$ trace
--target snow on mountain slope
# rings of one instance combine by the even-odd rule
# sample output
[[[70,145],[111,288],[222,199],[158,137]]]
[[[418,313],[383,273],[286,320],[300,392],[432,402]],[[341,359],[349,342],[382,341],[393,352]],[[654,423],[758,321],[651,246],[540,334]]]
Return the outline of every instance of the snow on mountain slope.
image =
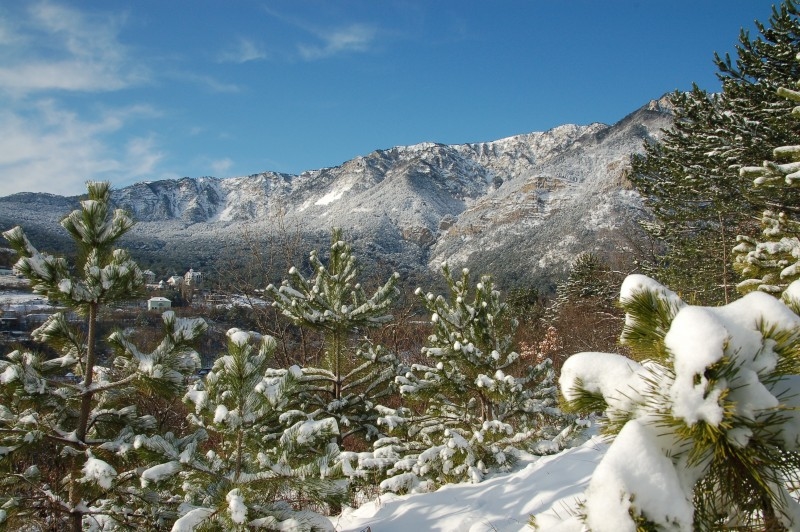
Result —
[[[623,247],[643,214],[639,196],[627,186],[625,176],[631,154],[642,150],[643,141],[657,137],[661,129],[670,125],[671,116],[662,103],[654,101],[612,126],[600,124],[559,126],[549,131],[524,134],[490,142],[450,145],[427,143],[375,151],[337,166],[292,175],[269,172],[227,179],[207,177],[145,182],[113,191],[115,204],[130,211],[138,223],[127,240],[135,251],[186,253],[193,257],[226,258],[243,232],[262,236],[280,226],[307,236],[309,243],[324,241],[332,226],[342,227],[357,247],[404,270],[436,268],[442,260],[463,263],[513,279],[564,268],[579,251],[604,251]],[[53,197],[21,194],[0,198],[0,229],[11,227],[22,218],[44,233],[67,211],[42,214],[42,201],[52,207]]]

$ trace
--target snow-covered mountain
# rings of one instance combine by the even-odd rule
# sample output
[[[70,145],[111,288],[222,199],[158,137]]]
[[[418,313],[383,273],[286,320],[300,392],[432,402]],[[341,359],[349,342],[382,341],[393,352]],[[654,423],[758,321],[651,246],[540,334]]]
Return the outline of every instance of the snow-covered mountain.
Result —
[[[331,227],[340,226],[366,258],[385,261],[402,271],[433,267],[445,260],[478,268],[512,280],[563,269],[577,253],[588,250],[608,250],[627,246],[643,213],[640,199],[625,180],[631,154],[641,151],[644,140],[656,138],[672,121],[664,98],[646,105],[614,125],[563,125],[546,132],[530,133],[490,142],[455,145],[427,143],[375,151],[337,166],[293,175],[268,172],[242,177],[220,179],[208,177],[144,182],[114,191],[115,204],[130,211],[138,223],[126,243],[139,254],[180,254],[201,265],[235,256],[243,240],[260,244],[278,227],[303,235],[311,247],[325,243]],[[30,232],[42,235],[56,227],[55,222],[75,205],[77,199],[26,193],[0,198],[0,230],[20,223]]]

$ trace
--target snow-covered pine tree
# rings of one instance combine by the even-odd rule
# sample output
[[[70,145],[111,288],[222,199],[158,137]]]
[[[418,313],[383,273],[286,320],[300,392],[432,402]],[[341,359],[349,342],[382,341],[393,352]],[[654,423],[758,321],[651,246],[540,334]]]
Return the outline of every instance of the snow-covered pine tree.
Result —
[[[565,357],[577,351],[612,349],[616,346],[619,327],[622,316],[616,304],[616,288],[622,279],[619,273],[613,271],[604,259],[591,251],[577,255],[571,266],[567,278],[557,285],[555,302],[547,310],[543,319],[560,334],[561,352],[551,354],[554,365],[557,371]]]
[[[762,240],[742,235],[738,236],[738,243],[734,250],[734,267],[745,279],[736,286],[743,293],[758,289],[778,296],[793,281],[800,277],[800,222],[797,218],[800,207],[799,185],[800,181],[800,146],[790,145],[776,148],[773,152],[773,157],[778,162],[768,161],[759,167],[743,167],[740,171],[741,176],[752,180],[755,188],[770,191],[780,199],[775,206],[764,211],[761,218]],[[794,102],[800,102],[800,91],[780,87],[778,94]],[[792,115],[800,118],[800,105],[792,109]]]
[[[664,131],[662,140],[645,144],[645,155],[633,157],[632,181],[655,217],[643,227],[661,246],[653,263],[645,263],[644,267],[653,271],[699,301],[720,302],[730,297],[734,281],[727,254],[736,235],[749,220],[753,207],[745,198],[746,184],[739,179],[730,179],[730,161],[726,149],[730,141],[727,132],[734,129],[732,116],[725,114],[720,95],[710,93],[695,86],[691,92],[676,92],[669,96],[674,115],[673,127]]]
[[[605,411],[605,431],[615,439],[597,467],[585,495],[585,521],[592,532],[650,530],[703,531],[735,528],[745,530],[798,530],[800,511],[795,488],[800,480],[800,413],[797,389],[800,378],[800,283],[793,283],[784,295],[786,303],[758,291],[722,307],[687,306],[676,294],[648,277],[632,274],[622,284],[620,301],[627,315],[620,342],[628,346],[641,363],[617,354],[591,352],[574,354],[564,364],[559,382],[564,398],[580,412]]]
[[[580,300],[592,298],[597,298],[604,302],[614,297],[610,279],[612,273],[608,265],[600,256],[592,252],[580,253],[573,261],[566,280],[558,284],[557,293],[556,307]]]
[[[464,481],[479,482],[490,469],[506,469],[513,463],[518,448],[545,454],[559,449],[574,419],[562,413],[557,406],[557,395],[551,361],[547,359],[535,366],[519,367],[518,354],[512,345],[516,321],[507,314],[507,305],[502,301],[489,276],[484,276],[473,286],[467,269],[462,270],[460,278],[454,278],[446,263],[441,270],[449,288],[448,298],[416,290],[430,314],[433,331],[423,352],[431,363],[412,365],[411,370],[397,379],[403,397],[421,406],[421,411],[409,416],[408,412],[388,412],[383,421],[405,432],[404,437],[384,439],[375,453],[382,454],[396,453],[401,456],[390,473],[396,474],[381,485],[388,490],[406,490],[425,479],[437,484]]]
[[[357,337],[358,332],[390,322],[393,317],[386,312],[398,292],[396,285],[399,276],[396,272],[368,298],[357,278],[359,273],[358,264],[350,245],[343,240],[341,228],[332,230],[330,253],[327,265],[323,263],[316,251],[310,252],[309,261],[314,273],[307,278],[294,266],[289,271],[289,279],[284,280],[280,287],[269,285],[266,292],[274,299],[274,305],[297,325],[320,331],[324,334],[324,360],[321,368],[302,368],[302,390],[298,395],[297,409],[307,413],[317,411],[336,420],[341,432],[339,442],[343,442],[349,435],[361,434],[370,440],[380,433],[376,421],[379,413],[374,409],[380,399],[392,393],[394,377],[397,373],[398,361],[394,353]]]
[[[136,447],[160,462],[141,473],[142,484],[184,495],[173,528],[174,532],[221,526],[224,530],[248,530],[255,528],[305,530],[328,530],[331,522],[312,510],[340,504],[345,492],[336,478],[342,476],[336,462],[338,450],[331,442],[339,430],[331,417],[320,420],[287,415],[291,397],[296,393],[300,371],[297,367],[275,372],[268,367],[276,345],[272,336],[261,336],[258,350],[253,344],[256,334],[232,328],[228,333],[227,353],[217,358],[205,381],[195,381],[184,398],[193,409],[188,418],[197,429],[194,434],[181,438],[157,435],[136,440]]]
[[[105,304],[134,297],[143,283],[141,271],[124,250],[113,248],[117,240],[134,224],[122,210],[111,211],[109,183],[89,182],[87,199],[61,222],[76,244],[79,262],[73,272],[65,259],[40,252],[31,244],[19,226],[3,234],[20,256],[14,268],[30,280],[33,291],[77,313],[78,321],[65,311],[55,313],[32,336],[56,350],[59,356],[53,358],[34,352],[13,351],[0,365],[0,464],[4,472],[0,488],[0,515],[10,526],[35,525],[48,529],[81,530],[85,526],[153,524],[148,495],[139,490],[136,469],[140,464],[131,449],[136,435],[153,432],[155,421],[151,416],[139,416],[131,400],[133,394],[172,391],[183,384],[185,376],[199,364],[199,357],[190,344],[206,329],[203,320],[180,320],[165,312],[165,339],[152,353],[142,353],[127,344],[121,334],[115,333],[109,341],[120,348],[112,366],[101,366],[97,322],[99,309]]]
[[[676,92],[668,97],[674,111],[674,124],[660,141],[645,144],[645,155],[634,159],[631,180],[654,214],[656,219],[646,227],[652,236],[666,247],[662,257],[648,270],[694,302],[714,304],[730,301],[737,278],[730,265],[730,250],[737,234],[755,235],[758,229],[752,222],[768,204],[781,203],[780,197],[763,198],[752,190],[749,180],[734,174],[740,167],[770,158],[771,147],[792,143],[800,132],[800,123],[788,120],[789,103],[776,94],[777,88],[798,77],[800,66],[793,58],[800,50],[800,23],[795,0],[786,0],[775,8],[767,24],[756,22],[758,32],[754,37],[742,30],[734,58],[716,56],[715,61],[723,87],[722,94],[712,94],[697,87],[688,93]]]

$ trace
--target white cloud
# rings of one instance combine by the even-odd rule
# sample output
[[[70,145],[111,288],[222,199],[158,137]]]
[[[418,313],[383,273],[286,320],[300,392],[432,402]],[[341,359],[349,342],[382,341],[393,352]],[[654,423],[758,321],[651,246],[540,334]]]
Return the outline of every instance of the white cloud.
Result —
[[[116,149],[108,139],[111,134],[118,134],[134,119],[158,114],[147,106],[133,106],[104,112],[90,120],[79,117],[76,113],[60,108],[52,99],[34,102],[26,112],[5,109],[0,112],[0,175],[4,176],[0,184],[0,196],[25,191],[71,195],[83,193],[86,180],[128,181],[151,176],[164,155],[157,145],[157,139],[153,136],[131,138],[123,149]]]
[[[219,53],[217,59],[221,62],[243,63],[265,59],[267,55],[263,48],[250,39],[240,38],[235,45]]]
[[[364,52],[369,50],[377,32],[374,27],[361,24],[354,24],[347,27],[330,31],[319,31],[314,33],[323,41],[322,45],[300,45],[299,50],[302,57],[308,60],[322,59],[342,53],[355,52]]]
[[[211,76],[186,72],[174,72],[168,73],[168,77],[172,78],[178,81],[191,83],[197,85],[202,86],[215,93],[236,93],[241,92],[241,88],[237,84],[222,82]]]
[[[146,82],[150,76],[146,68],[132,60],[125,46],[119,41],[118,36],[124,18],[117,15],[92,15],[67,7],[45,1],[34,4],[19,14],[20,19],[15,21],[14,29],[4,20],[0,26],[0,88],[18,96],[46,90],[87,91],[94,92],[115,90]]]
[[[210,165],[213,172],[216,177],[223,177],[229,170],[233,166],[234,162],[229,158],[222,158],[224,159],[216,160],[212,161]]]
[[[128,173],[133,176],[144,176],[156,172],[158,164],[164,159],[165,154],[157,146],[155,136],[151,134],[146,137],[136,137],[128,141],[126,148],[126,159],[130,165],[128,168]]]
[[[0,8],[0,177],[0,196],[26,191],[71,195],[84,193],[86,180],[108,180],[122,185],[139,180],[171,177],[162,165],[168,156],[158,134],[141,129],[141,120],[160,117],[160,113],[148,104],[101,108],[102,97],[86,100],[71,98],[74,93],[96,94],[178,81],[198,85],[219,93],[235,93],[241,90],[237,85],[220,81],[210,75],[170,69],[149,69],[133,48],[126,46],[120,38],[127,21],[124,12],[84,8],[44,0]],[[255,60],[262,52],[255,43],[242,39],[234,50],[239,61]],[[219,168],[226,168],[224,161],[218,161]],[[117,101],[116,96],[106,101]]]

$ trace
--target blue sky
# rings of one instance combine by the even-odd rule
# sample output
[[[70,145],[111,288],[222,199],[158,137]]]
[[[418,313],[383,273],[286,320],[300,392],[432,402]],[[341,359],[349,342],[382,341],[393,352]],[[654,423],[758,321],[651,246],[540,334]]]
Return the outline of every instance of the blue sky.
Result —
[[[27,190],[79,195],[86,180],[110,180],[117,188],[142,180],[204,176],[229,177],[271,171],[294,173],[336,165],[373,150],[428,141],[447,143],[480,142],[546,129],[565,123],[613,123],[650,100],[676,89],[690,89],[692,81],[709,90],[718,90],[712,53],[733,51],[741,27],[753,30],[753,20],[768,21],[772,0],[584,0],[452,1],[212,0],[63,1],[49,0],[0,3],[0,196]]]

